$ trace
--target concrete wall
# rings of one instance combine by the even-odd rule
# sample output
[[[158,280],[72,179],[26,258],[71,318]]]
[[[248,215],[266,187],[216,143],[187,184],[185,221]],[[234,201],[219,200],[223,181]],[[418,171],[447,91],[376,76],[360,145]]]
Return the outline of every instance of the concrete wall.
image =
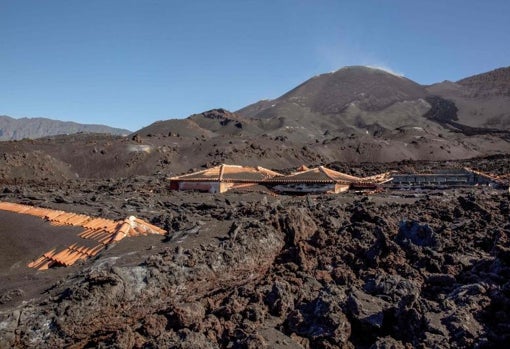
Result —
[[[331,183],[317,183],[315,184],[311,183],[307,184],[303,183],[281,183],[281,184],[274,185],[272,189],[278,192],[285,193],[305,194],[310,193],[328,193],[328,192],[332,193],[336,192],[335,184]]]
[[[178,182],[178,190],[185,191],[199,191],[203,192],[216,193],[221,192],[220,189],[220,184],[222,183],[216,182],[195,182],[189,181],[191,182],[181,181],[183,182]]]
[[[223,193],[231,189],[236,188],[243,188],[256,185],[256,183],[245,183],[223,182],[199,181],[178,181],[172,180],[170,183],[170,190],[191,191],[196,191],[214,193]]]
[[[478,184],[489,184],[492,182],[483,177],[470,172],[465,172],[455,173],[449,172],[451,173],[421,174],[393,174],[393,179],[389,184],[390,186],[411,187],[443,187],[466,186],[470,186]]]

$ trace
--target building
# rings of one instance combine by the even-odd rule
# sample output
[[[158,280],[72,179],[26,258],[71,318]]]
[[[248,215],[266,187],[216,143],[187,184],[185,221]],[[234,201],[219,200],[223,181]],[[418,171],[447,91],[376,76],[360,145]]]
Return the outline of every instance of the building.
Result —
[[[235,188],[241,188],[253,186],[275,177],[281,176],[281,174],[271,170],[260,167],[252,167],[223,164],[215,167],[200,171],[170,178],[170,189],[175,190],[197,191],[213,193],[222,193]]]
[[[277,193],[290,194],[306,194],[341,193],[349,190],[362,191],[378,191],[384,189],[441,189],[482,185],[503,189],[507,189],[510,175],[496,176],[466,168],[460,169],[441,169],[426,173],[400,173],[392,171],[367,177],[357,177],[320,166],[311,169],[303,165],[290,175],[283,175],[279,173],[259,166],[255,167],[222,164],[208,169],[170,178],[170,189],[175,190],[197,191],[213,193],[222,193],[232,189],[245,188],[257,189],[256,185],[261,185]]]
[[[396,189],[433,188],[467,187],[477,185],[485,185],[498,187],[503,185],[501,181],[490,175],[467,168],[461,169],[444,169],[438,170],[428,173],[395,173],[392,175],[393,179],[389,185],[391,187]]]
[[[298,171],[286,176],[278,176],[265,180],[264,184],[273,190],[280,193],[298,194],[321,193],[339,193],[349,190],[351,183],[358,182],[363,179],[339,172],[320,166],[320,167],[309,169],[302,167]]]

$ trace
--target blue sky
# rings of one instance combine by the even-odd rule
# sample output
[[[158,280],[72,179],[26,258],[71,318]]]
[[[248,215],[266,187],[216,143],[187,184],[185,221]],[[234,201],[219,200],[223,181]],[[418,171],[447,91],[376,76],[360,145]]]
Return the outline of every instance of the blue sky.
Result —
[[[331,71],[347,65],[366,65],[383,67],[423,84],[459,79],[510,64],[510,0],[481,1],[463,0],[421,1],[399,0],[334,1],[322,0],[222,1],[118,0],[0,0],[0,114],[16,117],[42,117],[86,123],[96,123],[136,130],[157,120],[186,117],[209,109],[222,107],[233,111],[261,99],[277,97],[314,75]]]

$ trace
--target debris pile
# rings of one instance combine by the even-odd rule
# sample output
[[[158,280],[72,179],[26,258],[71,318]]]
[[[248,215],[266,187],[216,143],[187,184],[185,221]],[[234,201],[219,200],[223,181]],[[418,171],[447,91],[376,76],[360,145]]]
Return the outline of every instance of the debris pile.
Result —
[[[153,234],[165,235],[166,231],[158,227],[133,216],[131,216],[122,221],[117,221],[101,218],[96,218],[84,215],[20,204],[5,202],[0,202],[0,210],[8,211],[20,214],[26,214],[42,218],[56,226],[74,226],[83,227],[85,230],[78,234],[80,241],[58,251],[56,248],[45,253],[40,257],[33,261],[28,263],[28,267],[40,270],[45,270],[55,265],[68,266],[72,265],[78,261],[83,260],[96,255],[108,245],[119,241],[126,237]]]

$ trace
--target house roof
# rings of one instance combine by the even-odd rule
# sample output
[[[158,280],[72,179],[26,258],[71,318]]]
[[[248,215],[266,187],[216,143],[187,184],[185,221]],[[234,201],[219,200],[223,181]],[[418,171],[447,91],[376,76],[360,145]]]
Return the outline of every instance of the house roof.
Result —
[[[361,180],[361,178],[336,171],[327,168],[323,166],[318,167],[310,169],[293,173],[289,175],[285,176],[271,178],[266,182],[289,183],[303,183],[346,183],[357,182]]]
[[[283,175],[279,173],[259,166],[255,167],[222,164],[214,167],[199,171],[169,178],[172,181],[209,182],[257,182],[280,183],[372,183],[380,184],[391,180],[391,172],[384,173],[377,175],[363,178],[332,170],[322,166],[310,169],[303,165],[295,172],[288,175]]]
[[[283,176],[279,173],[259,166],[255,167],[222,164],[205,170],[170,178],[170,180],[183,181],[217,181],[230,182],[234,181],[239,182],[256,182],[279,176]]]

